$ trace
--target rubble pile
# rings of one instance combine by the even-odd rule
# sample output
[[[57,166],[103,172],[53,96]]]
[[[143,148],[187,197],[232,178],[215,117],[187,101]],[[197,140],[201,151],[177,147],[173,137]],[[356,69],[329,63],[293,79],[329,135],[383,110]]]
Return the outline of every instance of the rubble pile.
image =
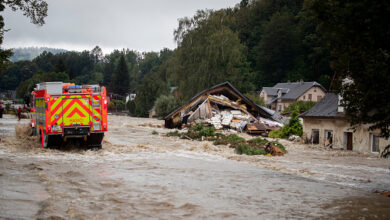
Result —
[[[265,133],[275,128],[281,127],[283,122],[279,120],[281,116],[277,115],[275,111],[266,108],[262,106],[257,105],[241,93],[228,82],[226,82],[214,86],[197,94],[185,104],[173,111],[164,118],[166,128],[176,128],[187,127],[192,124],[199,124],[201,123],[211,125],[217,130],[228,130],[232,132],[244,132],[260,134]]]
[[[248,131],[248,133],[263,133],[267,131],[267,127],[246,110],[245,105],[241,105],[239,101],[233,101],[223,95],[210,95],[198,105],[195,105],[187,110],[187,113],[182,114],[181,117],[183,122],[183,126],[194,122],[196,124],[202,123],[207,124],[213,125],[216,130],[228,130],[231,132],[241,132]],[[276,126],[275,123],[271,125]]]

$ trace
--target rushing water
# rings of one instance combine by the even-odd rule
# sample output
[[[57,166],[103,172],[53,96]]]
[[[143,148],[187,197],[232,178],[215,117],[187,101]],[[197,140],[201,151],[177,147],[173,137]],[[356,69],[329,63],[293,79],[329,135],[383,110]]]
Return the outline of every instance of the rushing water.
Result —
[[[298,218],[311,219],[325,218],[342,219],[355,219],[360,217],[384,219],[389,218],[390,208],[390,199],[370,192],[365,185],[361,188],[352,187],[332,181],[324,180],[308,174],[298,175],[304,167],[294,155],[287,157],[289,166],[295,166],[288,170],[274,167],[282,167],[283,157],[276,160],[267,159],[267,163],[256,165],[256,161],[245,157],[237,158],[229,147],[214,147],[209,143],[196,142],[150,134],[154,130],[163,133],[168,131],[162,128],[150,127],[162,122],[153,120],[111,116],[110,121],[111,125],[102,150],[97,152],[72,149],[65,151],[42,149],[36,139],[22,136],[24,126],[17,126],[18,138],[10,128],[16,124],[11,117],[0,121],[1,136],[0,149],[0,218],[25,219],[178,219],[186,218],[195,219],[203,218],[210,219],[294,219]],[[381,186],[387,188],[386,183],[372,181],[371,187]],[[369,164],[374,170],[383,168],[374,164]],[[266,164],[279,164],[268,168]],[[337,174],[333,169],[327,172]],[[317,171],[321,177],[320,169],[316,167]],[[313,167],[319,166],[313,161]],[[295,169],[299,172],[289,172]]]

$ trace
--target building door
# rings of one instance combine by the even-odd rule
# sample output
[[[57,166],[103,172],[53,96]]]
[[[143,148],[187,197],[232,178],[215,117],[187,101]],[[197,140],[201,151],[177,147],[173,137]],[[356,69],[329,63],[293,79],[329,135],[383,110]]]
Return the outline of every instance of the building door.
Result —
[[[346,138],[346,146],[347,150],[353,150],[353,147],[352,142],[353,138],[352,134],[354,133],[351,132],[345,132]]]
[[[312,130],[312,134],[311,138],[312,144],[319,144],[319,130],[315,129]]]

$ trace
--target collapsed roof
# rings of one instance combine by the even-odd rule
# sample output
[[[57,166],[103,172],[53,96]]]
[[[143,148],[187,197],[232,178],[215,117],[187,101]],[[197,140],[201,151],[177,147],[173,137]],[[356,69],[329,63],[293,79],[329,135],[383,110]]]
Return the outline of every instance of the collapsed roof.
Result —
[[[199,93],[192,98],[185,104],[175,110],[165,117],[165,127],[169,128],[173,128],[179,126],[182,122],[185,117],[185,124],[188,119],[205,116],[208,118],[212,117],[212,111],[211,105],[224,107],[235,110],[239,110],[250,117],[251,120],[256,120],[261,117],[272,120],[272,114],[265,110],[261,107],[257,105],[238,91],[233,85],[228,82],[225,82],[214,86]]]

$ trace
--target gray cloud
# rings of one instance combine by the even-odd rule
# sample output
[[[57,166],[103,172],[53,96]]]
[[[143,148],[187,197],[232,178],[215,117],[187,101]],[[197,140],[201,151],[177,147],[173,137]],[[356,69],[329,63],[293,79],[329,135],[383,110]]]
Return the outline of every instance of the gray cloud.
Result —
[[[165,47],[172,48],[176,47],[173,38],[173,31],[178,25],[178,19],[186,16],[191,18],[198,9],[217,9],[230,7],[234,7],[241,0],[145,0],[141,1],[129,0],[113,0],[109,1],[95,0],[67,0],[63,1],[55,0],[47,0],[49,7],[48,16],[45,20],[46,24],[41,27],[38,27],[30,23],[28,18],[24,17],[20,12],[13,12],[7,8],[4,14],[6,28],[12,29],[5,34],[3,47],[38,46],[43,46],[58,47],[75,50],[92,49],[95,45],[99,45],[106,53],[113,49],[126,48],[142,51],[157,51]]]

